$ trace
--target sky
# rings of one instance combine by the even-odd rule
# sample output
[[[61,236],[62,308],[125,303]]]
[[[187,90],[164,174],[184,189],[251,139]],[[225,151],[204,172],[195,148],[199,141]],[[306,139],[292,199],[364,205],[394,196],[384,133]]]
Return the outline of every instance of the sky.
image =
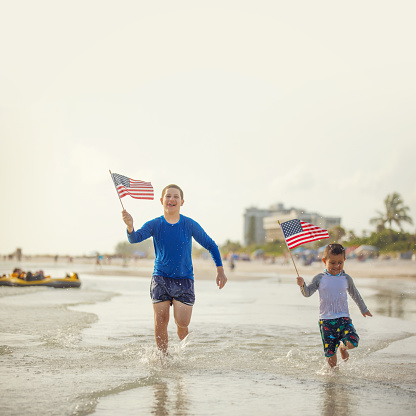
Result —
[[[133,215],[136,227],[164,213],[158,197],[165,185],[176,182],[184,191],[183,214],[196,220],[220,246],[228,239],[243,242],[243,217],[246,207],[266,208],[278,202],[328,216],[341,217],[341,226],[359,234],[372,228],[368,221],[383,209],[383,199],[394,191],[400,193],[416,225],[416,103],[415,4],[413,0],[393,2],[376,0],[343,2],[325,1],[230,1],[106,1],[0,0],[0,141],[0,185],[2,190],[0,255],[12,253],[19,246],[25,254],[88,255],[95,252],[112,253],[118,243],[127,239],[121,216],[121,206],[108,170],[152,183],[157,197],[152,201],[123,198],[123,206]],[[415,232],[415,225],[404,225],[406,231]]]

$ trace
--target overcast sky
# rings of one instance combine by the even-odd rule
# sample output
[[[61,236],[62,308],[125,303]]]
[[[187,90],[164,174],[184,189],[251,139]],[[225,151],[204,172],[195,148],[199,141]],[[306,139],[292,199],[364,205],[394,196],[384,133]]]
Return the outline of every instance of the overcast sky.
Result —
[[[0,0],[0,140],[0,180],[2,192],[0,254],[8,254],[20,246],[25,254],[89,254],[94,251],[111,253],[126,238],[121,207],[108,170],[137,179],[152,181],[157,197],[154,201],[140,201],[125,197],[123,203],[138,225],[163,213],[158,197],[165,184],[176,183],[186,192],[182,213],[198,221],[219,245],[228,239],[243,241],[243,213],[248,206],[264,208],[279,202],[329,216],[342,217],[342,226],[355,231],[372,230],[369,221],[381,209],[387,193],[400,192],[416,223],[415,157],[416,153],[416,106],[415,1],[400,1],[216,1],[9,1]],[[404,227],[413,232],[416,226]]]

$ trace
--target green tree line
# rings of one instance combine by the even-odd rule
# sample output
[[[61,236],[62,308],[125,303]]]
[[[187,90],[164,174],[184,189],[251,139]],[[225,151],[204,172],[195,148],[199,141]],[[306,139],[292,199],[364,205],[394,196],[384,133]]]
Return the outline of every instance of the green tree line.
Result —
[[[127,241],[120,242],[116,245],[115,250],[115,255],[125,258],[132,258],[137,257],[135,258],[147,257],[151,258],[154,257],[153,239],[149,239],[144,241],[136,244],[132,244]]]
[[[403,223],[413,224],[412,218],[408,215],[409,207],[405,205],[403,200],[399,193],[395,192],[388,195],[384,200],[384,204],[383,211],[377,211],[377,216],[369,220],[371,224],[377,228],[368,236],[359,238],[353,235],[347,240],[348,245],[371,245],[377,247],[382,252],[404,252],[416,250],[416,235],[403,231]],[[399,228],[394,230],[393,226]]]
[[[353,231],[348,231],[340,226],[334,227],[328,230],[330,238],[305,245],[304,248],[317,248],[332,242],[342,243],[346,246],[363,245],[371,245],[376,247],[382,252],[399,252],[416,251],[416,235],[403,231],[403,224],[406,223],[413,225],[413,219],[408,215],[409,207],[405,205],[401,196],[396,191],[384,199],[383,211],[377,211],[377,216],[369,220],[371,225],[375,226],[375,230],[368,236],[357,237]],[[223,253],[233,252],[238,253],[244,252],[251,253],[261,249],[266,255],[273,256],[278,256],[283,254],[287,249],[285,243],[280,241],[271,242],[261,245],[250,244],[245,247],[238,242],[228,240],[221,248]],[[255,231],[253,218],[248,227],[248,241],[252,243],[255,240],[254,235]]]

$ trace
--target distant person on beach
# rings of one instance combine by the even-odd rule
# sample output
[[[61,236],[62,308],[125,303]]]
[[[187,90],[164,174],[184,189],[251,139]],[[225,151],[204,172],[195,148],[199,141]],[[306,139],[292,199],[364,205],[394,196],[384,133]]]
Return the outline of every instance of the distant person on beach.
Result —
[[[179,338],[182,341],[188,334],[188,327],[190,323],[193,306],[195,301],[193,268],[191,255],[193,238],[202,246],[209,251],[215,263],[217,270],[216,282],[219,289],[223,288],[227,281],[218,247],[216,243],[210,238],[199,224],[190,218],[180,214],[180,209],[184,202],[183,191],[179,186],[172,184],[165,187],[162,192],[161,202],[164,211],[163,215],[145,223],[140,229],[134,230],[132,217],[126,210],[122,210],[122,217],[127,227],[128,239],[130,243],[138,243],[152,236],[155,252],[155,261],[150,290],[154,313],[155,337],[156,343],[159,350],[166,354],[168,345],[168,333],[167,329],[169,320],[170,306],[173,305],[173,313]]]
[[[229,265],[232,272],[235,268],[234,254],[232,251],[229,255],[229,263],[230,261]]]
[[[326,267],[323,273],[316,275],[313,279],[310,285],[306,285],[303,277],[297,277],[297,283],[301,288],[301,292],[305,297],[309,297],[318,290],[320,299],[319,325],[324,349],[325,356],[330,367],[335,367],[337,363],[337,350],[339,347],[341,358],[344,361],[348,360],[349,356],[348,350],[357,347],[359,342],[359,337],[352,323],[349,312],[348,305],[347,292],[357,304],[363,316],[366,317],[372,315],[366,306],[351,277],[343,271],[345,259],[345,248],[340,244],[330,244],[325,247],[323,257],[323,261]]]

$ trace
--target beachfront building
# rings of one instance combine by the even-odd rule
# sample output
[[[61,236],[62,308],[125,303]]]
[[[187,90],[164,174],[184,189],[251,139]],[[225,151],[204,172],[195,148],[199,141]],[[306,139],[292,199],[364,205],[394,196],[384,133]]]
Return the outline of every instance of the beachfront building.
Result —
[[[263,227],[263,219],[272,214],[272,212],[268,209],[259,209],[255,207],[250,207],[245,210],[244,217],[244,245],[246,246],[254,244],[261,245],[265,243],[266,236],[265,231]]]
[[[293,219],[297,219],[328,229],[341,225],[341,218],[337,217],[327,217],[317,213],[311,213],[307,212],[303,209],[297,208],[285,208],[282,202],[271,206],[269,209],[261,209],[254,207],[247,208],[244,214],[244,246],[255,244],[261,245],[267,242],[278,241],[284,241],[282,233],[278,221],[283,222]]]

